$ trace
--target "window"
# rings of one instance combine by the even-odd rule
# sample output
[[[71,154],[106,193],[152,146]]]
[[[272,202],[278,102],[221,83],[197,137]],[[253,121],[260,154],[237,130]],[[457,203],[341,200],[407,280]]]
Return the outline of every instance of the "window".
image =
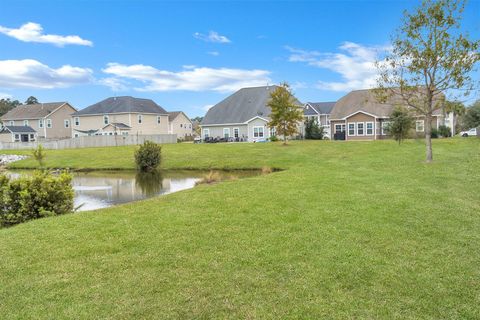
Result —
[[[253,127],[253,134],[254,138],[263,138],[264,136],[264,127]]]
[[[138,124],[142,124],[143,120],[143,116],[140,114],[137,116]]]
[[[52,123],[51,119],[47,119],[46,122],[47,120],[46,125],[47,123],[47,128],[52,128]]]
[[[270,128],[270,136],[272,137],[276,136],[276,128],[274,127],[272,128]]]
[[[416,123],[416,132],[424,132],[424,120],[417,120]]]
[[[15,141],[19,141],[20,139],[20,135],[19,134],[15,134],[14,137]]]
[[[79,117],[75,117],[74,120],[74,122],[75,126],[79,126],[80,124],[80,122]]]
[[[362,122],[357,122],[357,135],[359,136],[363,136],[365,134],[364,129],[364,125],[366,125]]]
[[[66,119],[65,121],[64,119],[64,124],[65,128],[69,128],[70,126],[70,121]]]
[[[15,122],[13,121],[9,121],[9,125],[11,126],[14,126],[15,124]]]
[[[190,123],[189,125],[189,129],[192,129],[192,125]]]
[[[239,138],[239,128],[234,128],[233,131],[233,137],[235,138]]]
[[[338,133],[345,132],[345,124],[335,124],[335,133]]]
[[[161,117],[159,116],[157,116],[157,124],[160,124],[161,122]]]
[[[355,136],[355,123],[348,123],[348,135],[351,136]]]
[[[381,129],[382,127],[381,134],[383,135],[387,135],[388,133],[388,128],[390,124],[390,122],[388,121],[384,121],[383,123],[382,121]]]
[[[24,126],[28,126],[29,125],[29,121],[28,120],[24,120],[24,123],[23,121]]]
[[[224,138],[229,138],[230,136],[230,128],[223,128],[223,134]]]
[[[205,139],[206,138],[210,137],[209,136],[209,129],[203,129]]]
[[[78,133],[74,133],[74,137],[76,138],[80,136],[79,135]]]
[[[373,129],[374,125],[373,127],[373,122],[367,122],[366,125],[366,135],[373,135],[374,133]]]
[[[104,115],[103,117],[103,121],[105,125],[108,125],[109,123],[109,116],[108,115]]]
[[[34,140],[34,134],[30,134],[30,140]]]
[[[180,124],[180,128],[183,128],[183,124]]]
[[[44,126],[44,120],[42,119],[41,118],[38,122],[38,126],[39,128],[43,128]]]
[[[127,136],[128,134],[128,132],[127,131],[124,131],[123,130],[122,135]]]

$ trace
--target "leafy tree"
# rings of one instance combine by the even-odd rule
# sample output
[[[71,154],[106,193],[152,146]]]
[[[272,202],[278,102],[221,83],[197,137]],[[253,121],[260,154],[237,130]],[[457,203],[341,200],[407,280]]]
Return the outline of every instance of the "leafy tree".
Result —
[[[390,116],[390,123],[386,129],[388,134],[392,136],[399,144],[408,137],[409,132],[414,126],[414,119],[410,113],[404,108],[400,107],[396,107]]]
[[[145,141],[139,148],[135,153],[135,161],[138,169],[142,172],[150,172],[156,170],[160,164],[161,160],[161,147],[159,144],[149,141]]]
[[[451,127],[452,127],[451,131],[451,135],[454,136],[456,133],[457,122],[457,118],[458,116],[462,116],[464,115],[466,110],[464,105],[462,102],[458,101],[446,101],[445,106],[445,113],[451,113],[453,114]]]
[[[13,101],[8,98],[6,99],[0,99],[0,116],[4,115],[5,114],[9,111],[16,107],[16,106],[20,105],[20,102],[17,100],[13,100]]]
[[[30,96],[30,98],[29,96],[25,102],[26,105],[37,104],[39,103],[38,99],[36,97],[32,96]]]
[[[480,100],[477,100],[471,107],[467,108],[467,110],[464,117],[463,118],[463,123],[464,129],[466,129],[475,128],[480,126]]]
[[[298,122],[303,120],[303,115],[302,108],[297,103],[291,92],[290,86],[286,83],[283,83],[272,92],[268,105],[271,109],[269,128],[276,128],[276,134],[284,136],[284,145],[287,145],[287,137],[296,134],[298,131]]]
[[[36,161],[38,162],[40,167],[42,168],[44,165],[44,161],[46,157],[46,155],[45,150],[41,144],[39,144],[37,148],[32,151],[32,154]]]
[[[462,33],[460,24],[465,4],[465,0],[424,0],[421,6],[414,10],[413,13],[405,12],[403,24],[393,37],[392,42],[393,47],[385,61],[377,64],[380,70],[379,86],[385,93],[398,95],[404,104],[426,118],[425,120],[426,161],[430,163],[433,159],[431,139],[432,128],[431,124],[433,112],[442,107],[446,90],[461,89],[466,95],[475,87],[471,74],[480,58],[478,50],[480,46],[480,40],[469,40],[467,35]]]
[[[324,128],[318,125],[317,121],[313,118],[312,118],[305,120],[305,139],[320,140],[322,140],[324,136]]]

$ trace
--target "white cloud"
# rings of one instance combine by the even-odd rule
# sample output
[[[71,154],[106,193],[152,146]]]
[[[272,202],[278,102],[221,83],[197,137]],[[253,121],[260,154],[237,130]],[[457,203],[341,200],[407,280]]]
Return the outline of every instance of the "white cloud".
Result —
[[[29,22],[22,25],[20,28],[16,29],[0,26],[0,32],[6,35],[14,38],[21,41],[28,42],[49,43],[57,46],[62,47],[66,45],[74,45],[93,46],[92,42],[88,40],[85,40],[76,35],[72,35],[64,36],[49,34],[43,34],[43,29],[41,25],[37,23]]]
[[[13,99],[13,96],[9,94],[1,92],[0,93],[0,99]]]
[[[270,71],[254,69],[253,70],[222,68],[214,68],[189,66],[178,72],[162,70],[157,69],[151,66],[139,64],[133,65],[125,65],[117,63],[109,63],[102,71],[113,76],[113,78],[118,78],[131,80],[144,84],[141,87],[137,86],[134,90],[141,91],[173,91],[177,90],[194,91],[204,91],[209,90],[223,92],[231,92],[243,87],[256,86],[264,85],[272,82],[269,77]]]
[[[0,60],[0,88],[41,88],[45,89],[66,87],[74,85],[87,83],[92,81],[92,70],[87,68],[74,67],[69,65],[65,65],[55,69],[50,67],[35,60],[29,59],[24,60]]]
[[[214,104],[209,104],[202,107],[203,112],[204,111],[207,112],[210,108],[214,106]]]
[[[387,46],[364,46],[351,42],[345,42],[338,48],[345,53],[323,53],[316,51],[309,51],[287,47],[285,48],[290,51],[289,61],[294,62],[303,62],[315,67],[327,69],[341,75],[342,81],[336,82],[332,82],[318,81],[317,88],[334,91],[348,91],[357,89],[372,88],[377,84],[378,71],[375,65],[376,60],[382,62],[382,55],[389,51],[391,48]]]
[[[200,40],[208,42],[221,43],[229,43],[232,41],[225,36],[221,35],[218,33],[214,31],[210,31],[208,34],[204,34],[197,32],[193,34],[194,37]]]
[[[219,52],[217,51],[210,51],[206,53],[213,56],[219,56]]]

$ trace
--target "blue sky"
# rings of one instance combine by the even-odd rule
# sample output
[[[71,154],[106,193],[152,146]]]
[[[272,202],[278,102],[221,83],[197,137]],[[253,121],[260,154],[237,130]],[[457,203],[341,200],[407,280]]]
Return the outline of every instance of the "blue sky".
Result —
[[[263,85],[287,81],[293,86],[296,96],[302,101],[333,101],[351,90],[372,86],[372,62],[388,47],[390,35],[400,23],[402,11],[418,5],[419,1],[350,1],[268,2],[264,1],[232,2],[87,1],[1,1],[0,10],[0,96],[8,96],[23,101],[32,94],[42,101],[68,101],[80,109],[113,95],[129,95],[153,99],[168,111],[183,110],[190,116],[203,115],[209,107],[243,86]],[[480,38],[480,0],[470,0],[464,16],[464,27],[475,38]],[[471,99],[480,98],[477,92]]]

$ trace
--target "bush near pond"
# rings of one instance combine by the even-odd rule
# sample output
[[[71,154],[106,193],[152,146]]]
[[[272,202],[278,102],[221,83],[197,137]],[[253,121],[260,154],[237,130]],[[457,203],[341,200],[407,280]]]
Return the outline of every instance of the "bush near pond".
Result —
[[[143,172],[147,172],[152,171],[157,169],[161,162],[161,146],[158,144],[150,141],[146,141],[135,151],[135,161],[138,169]]]
[[[0,227],[6,227],[35,219],[73,212],[74,192],[71,185],[72,177],[69,173],[65,172],[58,175],[54,175],[48,172],[37,171],[32,176],[15,179],[10,178],[4,174],[0,175]]]

